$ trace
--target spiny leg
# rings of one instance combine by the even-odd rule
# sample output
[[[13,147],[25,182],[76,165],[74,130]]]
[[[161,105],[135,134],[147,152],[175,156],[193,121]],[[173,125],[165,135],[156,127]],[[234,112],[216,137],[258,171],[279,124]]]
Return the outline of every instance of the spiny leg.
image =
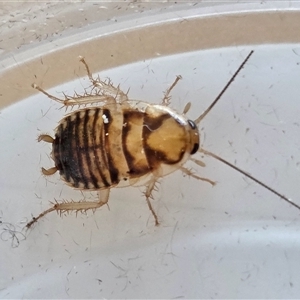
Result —
[[[186,168],[181,166],[180,169],[181,171],[187,175],[199,180],[201,180],[209,183],[213,186],[217,183],[207,178],[200,177],[191,172],[190,170]]]
[[[84,64],[88,74],[88,76],[94,87],[98,87],[96,88],[100,89],[93,93],[93,91],[89,92],[85,92],[81,95],[75,92],[75,96],[71,96],[64,94],[65,99],[61,99],[50,94],[43,89],[35,83],[32,84],[32,87],[44,94],[51,99],[64,105],[65,106],[84,105],[98,103],[103,103],[103,105],[108,104],[115,104],[117,100],[128,101],[127,94],[124,94],[120,89],[113,86],[110,82],[106,83],[102,81],[98,78],[97,80],[93,79],[88,66],[84,59],[85,58],[80,57],[80,61]]]
[[[36,89],[45,95],[49,98],[55,101],[64,105],[65,106],[84,105],[98,103],[103,103],[103,105],[108,104],[115,104],[116,100],[114,96],[104,94],[94,93],[96,94],[91,94],[85,93],[82,95],[75,94],[75,96],[64,95],[66,99],[61,99],[54,96],[50,94],[36,84],[35,83],[31,86]]]
[[[40,92],[44,94],[49,98],[53,100],[62,104],[64,104],[65,100],[58,98],[48,93],[36,84],[34,83],[30,86],[32,86],[32,88],[36,89]]]
[[[60,215],[66,212],[74,211],[79,212],[85,212],[90,209],[94,211],[107,203],[109,199],[109,195],[110,189],[106,189],[104,190],[100,190],[99,193],[99,201],[97,202],[88,201],[74,202],[67,202],[57,203],[51,208],[43,212],[36,217],[35,217],[28,223],[27,223],[26,227],[29,228],[41,218],[45,216],[47,214],[53,211],[57,211]]]
[[[120,103],[128,101],[128,97],[126,92],[126,94],[118,87],[120,86],[115,87],[111,82],[109,79],[108,82],[102,81],[99,76],[95,80],[93,77],[89,67],[84,58],[85,57],[79,56],[79,60],[84,64],[88,77],[94,87],[95,88],[100,90],[103,94],[113,96],[118,103]]]
[[[155,220],[155,226],[157,226],[159,225],[158,218],[152,206],[149,198],[152,198],[152,196],[151,194],[153,190],[155,187],[156,179],[153,179],[149,184],[145,192],[146,200],[149,208]]]
[[[164,97],[162,101],[162,105],[167,106],[170,104],[170,99],[171,97],[169,95],[172,90],[176,85],[179,80],[183,78],[182,77],[181,75],[178,75],[173,83],[167,90],[164,94]]]

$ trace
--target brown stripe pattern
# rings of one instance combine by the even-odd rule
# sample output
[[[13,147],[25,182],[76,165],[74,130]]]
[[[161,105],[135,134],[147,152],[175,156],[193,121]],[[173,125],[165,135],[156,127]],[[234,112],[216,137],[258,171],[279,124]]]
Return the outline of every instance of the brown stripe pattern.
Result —
[[[110,108],[92,108],[76,111],[63,119],[57,129],[53,146],[53,155],[56,167],[60,172],[61,177],[68,183],[75,188],[95,190],[115,186],[122,180],[127,180],[131,178],[138,178],[150,172],[162,163],[175,164],[181,159],[185,149],[181,144],[181,140],[186,142],[184,129],[168,114],[163,114],[155,118],[137,110],[131,109],[125,109],[120,105],[115,105]],[[174,135],[173,129],[175,124],[179,129],[176,139],[172,145],[172,138],[168,143],[168,134]],[[174,143],[179,144],[181,150],[173,156]]]
[[[107,154],[103,146],[105,143],[105,132],[103,124],[103,110],[99,108],[88,109],[77,111],[63,119],[57,129],[53,146],[53,151],[55,164],[64,180],[76,188],[89,189],[98,189],[111,186],[112,183]]]

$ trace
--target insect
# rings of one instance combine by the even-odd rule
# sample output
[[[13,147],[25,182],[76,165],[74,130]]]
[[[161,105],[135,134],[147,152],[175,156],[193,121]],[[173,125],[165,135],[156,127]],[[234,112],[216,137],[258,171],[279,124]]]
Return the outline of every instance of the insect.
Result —
[[[157,226],[159,223],[158,218],[151,204],[150,198],[156,183],[159,179],[179,169],[184,173],[196,179],[208,182],[209,184],[214,185],[213,181],[207,178],[200,177],[184,167],[185,162],[191,160],[198,165],[204,167],[205,163],[190,156],[198,152],[211,156],[233,168],[299,209],[300,207],[286,197],[224,159],[200,147],[200,138],[198,126],[201,121],[215,105],[242,69],[253,53],[252,50],[238,69],[211,105],[195,120],[188,119],[186,115],[192,105],[188,103],[185,107],[183,113],[179,114],[169,107],[170,101],[170,93],[181,77],[177,76],[174,82],[164,94],[161,104],[157,105],[130,99],[119,87],[115,87],[110,81],[103,81],[98,77],[94,79],[88,65],[82,56],[80,57],[92,85],[92,91],[81,95],[76,94],[72,96],[65,95],[65,99],[58,98],[48,93],[36,84],[31,85],[36,89],[51,99],[66,106],[85,105],[91,104],[92,106],[76,110],[65,116],[55,130],[55,138],[45,134],[39,136],[38,141],[44,141],[52,144],[52,158],[55,166],[49,169],[42,168],[42,173],[47,176],[59,172],[62,180],[68,185],[76,189],[98,191],[99,195],[99,201],[63,202],[55,204],[50,208],[31,220],[25,227],[29,228],[42,217],[53,211],[59,212],[95,210],[108,203],[110,190],[115,187],[146,186],[145,195],[147,203]]]

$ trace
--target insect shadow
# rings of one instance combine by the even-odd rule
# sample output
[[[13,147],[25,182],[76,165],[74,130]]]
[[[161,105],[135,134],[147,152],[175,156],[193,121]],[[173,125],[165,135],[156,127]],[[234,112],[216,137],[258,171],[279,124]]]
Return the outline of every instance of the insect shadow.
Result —
[[[181,115],[169,107],[170,101],[170,93],[181,78],[177,76],[174,82],[164,94],[161,104],[156,105],[137,100],[131,100],[119,87],[114,86],[110,80],[102,81],[99,76],[95,80],[91,73],[89,67],[84,58],[80,57],[92,85],[91,91],[71,96],[64,94],[64,99],[58,98],[48,93],[36,84],[31,85],[36,89],[51,99],[68,107],[87,105],[92,106],[76,110],[65,116],[55,130],[55,137],[45,134],[39,136],[38,141],[44,141],[52,144],[52,151],[51,155],[54,162],[54,167],[48,169],[42,168],[42,173],[48,177],[58,171],[63,181],[71,187],[84,191],[98,191],[100,201],[67,201],[57,202],[51,207],[32,219],[25,227],[29,228],[41,218],[52,211],[56,211],[61,214],[68,211],[84,212],[88,210],[95,210],[108,203],[111,187],[145,186],[145,195],[146,201],[155,221],[155,225],[159,224],[158,218],[151,204],[152,193],[158,180],[174,171],[179,170],[195,179],[205,181],[214,186],[215,182],[207,178],[200,177],[183,166],[189,160],[204,168],[205,164],[201,161],[190,156],[198,152],[212,157],[231,167],[300,210],[300,207],[285,196],[224,159],[200,147],[200,137],[198,125],[216,104],[250,58],[254,51],[251,51],[214,101],[196,120],[190,120],[186,116],[191,106],[188,102]]]

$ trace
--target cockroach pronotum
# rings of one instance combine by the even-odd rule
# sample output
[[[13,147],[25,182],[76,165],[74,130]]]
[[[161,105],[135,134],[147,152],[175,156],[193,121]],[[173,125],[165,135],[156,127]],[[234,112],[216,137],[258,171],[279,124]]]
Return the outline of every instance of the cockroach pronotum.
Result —
[[[40,135],[38,139],[52,144],[52,156],[55,166],[49,169],[42,168],[42,173],[47,176],[59,171],[61,177],[66,184],[76,189],[82,190],[99,191],[99,201],[63,202],[55,204],[50,208],[31,220],[26,226],[29,228],[42,217],[53,211],[59,212],[96,210],[108,202],[110,189],[115,187],[138,186],[146,185],[145,197],[149,208],[153,215],[156,225],[160,224],[150,201],[151,195],[157,181],[161,178],[177,170],[197,179],[205,181],[212,185],[216,184],[212,180],[200,177],[183,166],[186,161],[191,160],[200,166],[204,166],[204,162],[190,157],[197,152],[213,157],[226,164],[270,191],[287,202],[299,209],[300,207],[285,196],[224,159],[200,147],[200,139],[198,126],[201,121],[214,106],[248,61],[253,52],[252,50],[214,101],[196,120],[190,120],[185,116],[192,105],[188,102],[181,115],[169,107],[170,101],[170,92],[181,78],[177,76],[174,82],[165,93],[160,105],[157,105],[130,99],[119,87],[115,87],[110,81],[103,81],[98,77],[94,79],[88,65],[82,56],[80,60],[84,65],[92,85],[92,91],[81,95],[69,96],[65,95],[65,99],[60,99],[48,93],[36,84],[31,85],[51,99],[66,106],[85,105],[91,104],[93,106],[73,111],[62,119],[56,129],[54,138],[45,134]]]

